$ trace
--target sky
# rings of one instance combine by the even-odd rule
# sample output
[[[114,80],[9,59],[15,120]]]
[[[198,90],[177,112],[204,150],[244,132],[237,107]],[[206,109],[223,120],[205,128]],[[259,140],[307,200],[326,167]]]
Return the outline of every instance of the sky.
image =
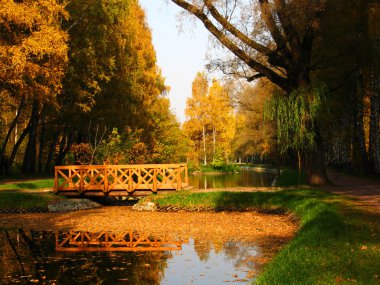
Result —
[[[190,22],[190,27],[187,25],[183,27],[182,31],[178,28],[181,24],[178,20],[178,13],[182,10],[169,0],[140,0],[140,3],[145,10],[148,24],[152,30],[153,42],[156,52],[158,64],[162,70],[162,74],[165,78],[166,85],[170,87],[169,97],[172,111],[176,114],[179,121],[183,123],[185,120],[185,116],[184,112],[186,104],[186,99],[191,96],[191,86],[197,72],[205,70],[206,58],[206,54],[208,46],[208,34],[206,29],[199,23],[194,25]]]

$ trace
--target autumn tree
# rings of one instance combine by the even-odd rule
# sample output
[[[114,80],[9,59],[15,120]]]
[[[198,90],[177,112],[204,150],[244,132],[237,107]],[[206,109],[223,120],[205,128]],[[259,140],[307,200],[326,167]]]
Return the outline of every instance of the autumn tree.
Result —
[[[164,80],[159,69],[156,64],[156,57],[149,28],[146,23],[144,12],[136,0],[127,1],[71,1],[67,7],[71,15],[70,20],[63,24],[70,33],[69,52],[70,62],[68,71],[64,80],[64,93],[60,102],[61,113],[56,118],[56,127],[48,140],[51,146],[47,150],[47,166],[64,163],[63,159],[73,146],[89,143],[89,137],[94,138],[98,129],[107,129],[104,139],[110,137],[113,129],[117,128],[121,137],[128,136],[128,132],[139,133],[139,140],[135,143],[147,150],[147,155],[152,154],[155,143],[152,137],[154,121],[152,117],[152,107],[159,95],[165,92]]]
[[[278,154],[276,142],[276,132],[275,123],[264,120],[264,115],[265,107],[269,98],[275,93],[279,91],[277,87],[266,79],[259,79],[255,85],[245,83],[236,94],[235,98],[237,111],[236,128],[236,134],[233,140],[233,149],[235,156],[239,159],[245,158],[245,161],[253,162],[257,159],[261,161],[267,156],[273,155],[273,159],[278,159]]]
[[[18,1],[6,0],[0,2],[0,95],[3,103],[1,107],[7,117],[4,126],[5,135],[2,139],[0,154],[0,172],[9,170],[22,143],[27,138],[23,167],[24,172],[35,171],[37,150],[37,130],[45,105],[54,105],[62,89],[61,79],[62,80],[67,62],[67,33],[60,28],[60,23],[67,15],[63,5],[54,0],[44,1]],[[9,141],[13,133],[14,141]]]
[[[170,109],[170,103],[169,99],[161,96],[154,101],[150,109],[150,117],[152,121],[150,128],[151,138],[151,162],[156,163],[177,163],[186,161],[186,154],[190,151],[189,146],[189,140],[185,135],[176,117]]]
[[[190,136],[193,141],[199,142],[201,137],[202,144],[203,156],[203,164],[207,164],[206,134],[206,127],[210,120],[210,116],[208,100],[208,88],[209,90],[208,80],[206,74],[198,72],[192,84],[192,96],[187,99],[185,112],[187,119],[184,127],[186,131]],[[196,147],[198,150],[199,145],[197,142]]]
[[[205,0],[201,1],[171,0],[176,4],[199,19],[219,43],[232,53],[233,57],[214,61],[212,64],[220,68],[226,73],[233,74],[246,78],[251,81],[261,77],[265,77],[278,86],[289,96],[293,92],[311,85],[311,73],[314,67],[312,59],[314,43],[321,27],[321,21],[326,8],[326,1],[306,1],[300,0],[292,1],[274,0],[276,1],[260,0],[248,2],[228,1],[219,1]],[[309,182],[322,184],[327,181],[322,140],[318,124],[314,123],[314,128],[316,143],[315,151],[306,155],[309,160]]]
[[[222,86],[218,80],[214,79],[210,87],[208,98],[210,123],[212,131],[213,159],[212,161],[214,165],[227,163],[229,156],[231,153],[231,141],[235,134],[235,115],[228,89],[224,86]],[[220,154],[222,157],[217,159]]]
[[[232,106],[228,88],[220,84],[218,80],[213,80],[210,87],[205,73],[198,73],[193,82],[192,97],[188,98],[185,111],[187,118],[184,124],[184,131],[193,143],[194,152],[199,156],[202,154],[204,164],[206,165],[208,161],[207,157],[212,157],[211,162],[214,166],[219,166],[228,162],[228,158],[231,153],[231,141],[235,133],[235,120],[234,111]]]
[[[94,0],[86,1],[74,0],[62,5],[53,0],[43,1],[2,1],[0,5],[0,54],[1,73],[0,78],[0,127],[6,131],[1,131],[1,169],[9,168],[15,160],[22,163],[23,172],[50,171],[54,165],[63,164],[69,153],[80,160],[87,160],[86,156],[77,155],[79,151],[89,150],[94,157],[94,138],[97,137],[96,150],[101,144],[101,137],[105,140],[111,136],[113,128],[117,128],[123,138],[136,133],[135,145],[130,148],[135,154],[144,152],[144,161],[151,160],[154,153],[159,153],[162,160],[164,153],[175,150],[174,141],[167,141],[155,131],[157,127],[157,112],[162,111],[160,122],[174,132],[179,129],[178,122],[170,114],[169,105],[161,96],[166,90],[161,72],[156,63],[156,57],[150,30],[145,21],[145,15],[137,0],[117,1]],[[95,136],[100,131],[103,136]]]

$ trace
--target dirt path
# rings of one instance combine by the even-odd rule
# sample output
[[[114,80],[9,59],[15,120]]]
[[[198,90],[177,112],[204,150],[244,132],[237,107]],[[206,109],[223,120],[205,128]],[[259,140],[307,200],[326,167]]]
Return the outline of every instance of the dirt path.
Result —
[[[380,181],[368,179],[361,178],[353,176],[347,175],[334,171],[329,171],[328,175],[330,179],[334,186],[327,186],[323,188],[334,193],[347,195],[354,198],[359,202],[364,205],[373,207],[379,211],[380,211]]]

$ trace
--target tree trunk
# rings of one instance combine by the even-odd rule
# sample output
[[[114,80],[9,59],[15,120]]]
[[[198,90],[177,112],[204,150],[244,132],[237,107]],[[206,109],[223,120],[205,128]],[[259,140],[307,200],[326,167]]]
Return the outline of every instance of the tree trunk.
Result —
[[[206,135],[205,130],[205,126],[203,123],[203,133],[202,131],[203,139],[203,143],[204,159],[204,165],[207,165],[207,161],[206,146]]]
[[[38,160],[38,173],[42,173],[43,171],[43,152],[45,145],[45,134],[46,124],[45,119],[44,110],[42,110],[41,115],[41,127],[39,143]]]
[[[25,99],[24,95],[21,99],[20,103],[16,111],[16,115],[9,128],[6,136],[2,145],[0,152],[0,174],[2,174],[6,167],[5,168],[6,160],[6,148],[9,140],[11,136],[12,132],[16,127],[17,126],[17,122],[19,118],[24,107]]]
[[[380,98],[379,91],[374,88],[370,98],[370,106],[371,110],[370,117],[370,124],[369,147],[369,160],[372,171],[377,174],[380,173],[380,135],[379,124],[380,102]]]
[[[305,156],[305,160],[307,179],[308,184],[313,185],[323,185],[329,182],[327,175],[325,161],[325,154],[323,142],[319,129],[315,121],[314,131],[315,129],[315,148],[310,151],[306,152]]]
[[[57,130],[50,144],[48,153],[45,166],[45,172],[50,172],[52,169],[51,162],[52,162],[55,149],[58,139],[60,131],[59,132],[60,128],[61,127],[57,127]]]
[[[31,117],[30,122],[31,120],[31,126],[27,145],[26,150],[24,155],[24,159],[22,168],[22,172],[25,173],[35,173],[36,171],[36,145],[37,131],[39,119],[39,103],[36,99],[33,102]]]
[[[12,152],[9,159],[6,161],[5,165],[5,169],[6,173],[10,173],[10,169],[13,163],[19,148],[27,135],[28,135],[31,129],[31,122],[29,122],[28,125],[23,131],[20,136],[20,137],[17,142],[13,148]]]
[[[60,146],[59,152],[55,161],[55,165],[63,165],[63,160],[70,149],[71,145],[72,145],[74,136],[73,135],[72,133],[67,133],[67,127],[64,132]]]
[[[353,146],[352,153],[352,164],[354,172],[365,173],[368,171],[368,158],[365,144],[364,125],[364,111],[363,113],[364,106],[363,102],[364,86],[362,75],[358,75],[356,95],[357,101],[355,108],[353,119],[353,137],[352,142]]]
[[[216,148],[216,130],[214,124],[213,126],[213,160],[215,163]]]

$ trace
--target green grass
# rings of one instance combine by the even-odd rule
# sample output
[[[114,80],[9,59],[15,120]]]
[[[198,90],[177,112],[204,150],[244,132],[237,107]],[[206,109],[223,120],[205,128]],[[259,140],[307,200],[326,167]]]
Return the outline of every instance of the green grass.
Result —
[[[295,237],[265,268],[257,280],[257,284],[336,284],[376,284],[380,284],[380,229],[379,216],[365,211],[353,206],[348,198],[313,189],[298,190],[285,190],[277,192],[223,192],[199,193],[181,192],[165,196],[157,196],[152,198],[161,205],[173,205],[185,207],[193,206],[220,207],[248,207],[263,208],[280,207],[299,216],[299,229]]]
[[[12,174],[4,175],[0,175],[0,184],[9,180],[13,180],[15,181],[19,180],[21,181],[26,179],[33,180],[39,180],[48,179],[54,176],[54,174],[52,173],[36,174],[32,174],[14,173],[10,173]]]
[[[54,185],[54,179],[50,178],[45,179],[33,180],[27,181],[13,182],[15,183],[0,184],[0,209],[24,208],[28,208],[41,207],[45,208],[53,201],[60,199],[62,199],[51,193],[27,193],[22,190],[29,189],[35,190],[40,189],[44,189],[48,188],[52,189]],[[26,177],[20,177],[20,179],[25,178]]]
[[[19,182],[4,184],[0,184],[0,189],[38,189],[53,188],[54,184],[54,179],[52,178],[48,178],[50,179],[33,180],[31,181]]]
[[[220,172],[226,173],[233,172],[238,172],[240,171],[240,167],[238,165],[230,164],[226,164],[224,165],[219,166],[205,165],[201,165],[199,169],[191,169],[190,173],[191,172],[194,171],[198,171],[207,173]]]
[[[277,178],[277,182],[276,186],[284,187],[300,185],[306,185],[307,183],[306,175],[304,171],[301,171],[301,174],[299,179],[298,169],[286,169],[281,172],[281,176]]]
[[[49,193],[44,194],[40,193],[36,194],[32,193],[25,193],[17,191],[11,190],[13,191],[7,191],[3,190],[5,191],[0,191],[0,209],[28,208],[33,208],[38,207],[47,208],[48,204],[52,202],[62,198],[58,197],[53,194]]]

